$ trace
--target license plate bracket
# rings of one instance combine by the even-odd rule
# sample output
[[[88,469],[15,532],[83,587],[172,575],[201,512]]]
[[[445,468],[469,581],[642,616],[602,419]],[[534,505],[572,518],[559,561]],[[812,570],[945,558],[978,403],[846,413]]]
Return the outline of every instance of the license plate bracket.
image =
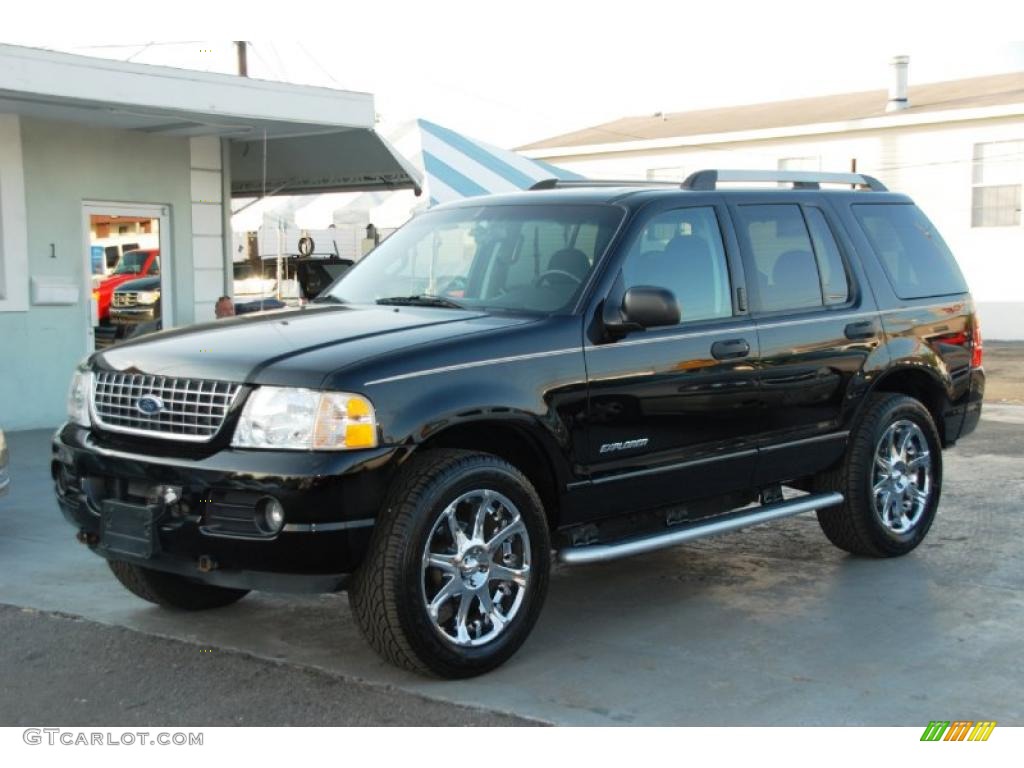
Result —
[[[113,500],[104,500],[101,506],[100,542],[102,547],[110,553],[146,559],[152,558],[159,552],[159,542],[157,521],[162,513],[162,505],[142,505]]]

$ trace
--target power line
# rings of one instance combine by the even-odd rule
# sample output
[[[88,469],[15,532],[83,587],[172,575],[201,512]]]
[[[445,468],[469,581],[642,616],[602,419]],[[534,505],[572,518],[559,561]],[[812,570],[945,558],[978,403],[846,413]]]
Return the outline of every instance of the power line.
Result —
[[[283,73],[277,65],[273,65],[261,54],[259,49],[254,42],[249,42],[249,49],[255,54],[257,58],[265,67],[268,73],[272,73],[282,80],[287,80]]]
[[[124,61],[129,62],[136,57],[140,55],[153,46],[155,42],[150,42],[146,44],[139,50],[127,57]]]
[[[340,86],[341,85],[337,79],[332,75],[311,52],[307,50],[304,44],[301,41],[297,43],[300,49],[333,83]]]
[[[269,48],[275,59],[280,65],[280,70],[284,81],[292,82],[291,76],[289,75],[283,59],[279,53],[276,46],[272,41],[268,41]]]
[[[167,46],[199,44],[205,41],[165,41],[163,42],[153,41],[145,43],[119,44],[106,44],[98,45],[76,46],[70,47],[69,50],[85,50],[108,49],[133,48],[137,48],[141,46]]]

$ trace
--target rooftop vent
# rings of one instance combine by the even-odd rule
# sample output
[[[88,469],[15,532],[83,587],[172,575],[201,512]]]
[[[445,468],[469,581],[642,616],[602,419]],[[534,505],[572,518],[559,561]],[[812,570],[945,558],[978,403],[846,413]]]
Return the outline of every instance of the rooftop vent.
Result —
[[[885,112],[896,112],[910,107],[908,97],[908,78],[909,56],[902,55],[893,57],[890,63],[891,69],[891,79],[889,89],[889,96]]]

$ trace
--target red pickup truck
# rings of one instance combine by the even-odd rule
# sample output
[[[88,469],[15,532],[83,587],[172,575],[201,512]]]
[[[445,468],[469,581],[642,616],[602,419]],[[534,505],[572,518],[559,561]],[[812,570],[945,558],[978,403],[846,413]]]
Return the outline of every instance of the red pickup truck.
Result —
[[[100,322],[108,321],[112,295],[116,288],[127,281],[146,276],[154,276],[159,275],[159,249],[154,249],[128,251],[123,254],[111,276],[101,282],[93,292],[93,297],[98,305],[98,317]]]

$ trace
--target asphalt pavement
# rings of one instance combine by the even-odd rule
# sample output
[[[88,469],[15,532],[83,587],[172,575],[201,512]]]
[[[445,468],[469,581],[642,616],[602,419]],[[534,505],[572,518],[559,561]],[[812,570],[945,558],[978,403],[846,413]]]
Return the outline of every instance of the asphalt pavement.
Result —
[[[0,605],[0,666],[4,690],[0,698],[0,725],[36,727],[58,723],[68,727],[169,725],[179,727],[244,726],[431,725],[456,726],[508,726],[536,724],[524,719],[430,699],[385,686],[369,685],[314,669],[296,667],[214,647],[167,639],[66,615]]]
[[[78,543],[56,508],[46,467],[49,432],[12,433],[13,491],[0,502],[0,601],[40,613],[0,612],[1,725],[24,721],[18,711],[73,715],[74,706],[31,684],[33,676],[64,668],[74,683],[56,690],[87,700],[98,722],[189,723],[193,714],[240,722],[324,723],[311,701],[329,700],[332,722],[451,722],[497,722],[503,713],[560,724],[790,725],[851,724],[922,726],[932,719],[995,719],[1002,725],[1024,725],[1024,659],[1019,650],[1024,631],[1024,513],[1024,406],[987,405],[979,431],[945,454],[946,479],[939,514],[926,542],[907,558],[872,560],[849,556],[829,544],[810,514],[638,558],[598,565],[555,569],[545,610],[531,638],[508,664],[486,677],[456,682],[426,680],[390,667],[372,653],[357,633],[344,595],[293,597],[257,593],[226,609],[194,615],[162,611],[128,594],[116,583],[103,562]],[[229,685],[234,708],[205,707],[203,696],[221,704]],[[294,685],[294,704],[280,705]],[[81,623],[46,612],[85,617]],[[128,711],[118,701],[139,704]]]

